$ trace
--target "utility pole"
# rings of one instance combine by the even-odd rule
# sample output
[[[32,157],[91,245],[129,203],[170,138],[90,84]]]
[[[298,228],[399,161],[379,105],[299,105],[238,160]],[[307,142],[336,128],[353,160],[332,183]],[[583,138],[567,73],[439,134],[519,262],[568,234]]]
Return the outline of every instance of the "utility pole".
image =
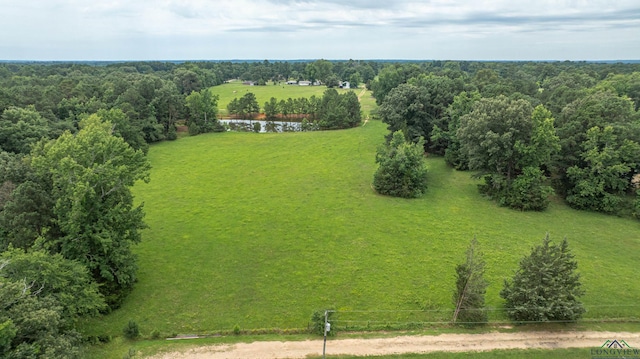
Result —
[[[324,339],[323,350],[323,354],[322,358],[325,359],[326,346],[327,334],[327,333],[330,329],[330,325],[328,322],[328,310],[325,310],[324,315]]]

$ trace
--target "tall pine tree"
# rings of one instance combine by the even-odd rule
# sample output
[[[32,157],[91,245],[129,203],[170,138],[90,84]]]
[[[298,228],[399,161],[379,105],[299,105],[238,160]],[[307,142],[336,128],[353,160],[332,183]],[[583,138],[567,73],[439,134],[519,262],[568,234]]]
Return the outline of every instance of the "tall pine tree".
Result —
[[[479,251],[477,239],[474,237],[469,246],[466,253],[466,262],[456,266],[456,287],[453,297],[455,308],[452,322],[459,323],[468,325],[483,324],[487,322],[487,313],[485,309],[485,296],[487,284],[483,277],[485,264],[482,253]]]

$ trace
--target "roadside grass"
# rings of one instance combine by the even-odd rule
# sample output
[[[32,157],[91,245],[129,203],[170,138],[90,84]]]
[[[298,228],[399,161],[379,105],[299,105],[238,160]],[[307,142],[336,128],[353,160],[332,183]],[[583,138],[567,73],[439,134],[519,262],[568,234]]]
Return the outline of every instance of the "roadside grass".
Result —
[[[336,326],[356,329],[376,326],[389,327],[449,320],[455,265],[464,260],[464,251],[474,235],[478,238],[487,262],[487,306],[498,309],[491,312],[491,320],[506,321],[499,296],[505,278],[512,276],[521,258],[549,232],[555,242],[567,237],[578,262],[585,291],[586,319],[638,318],[640,287],[636,271],[640,258],[639,221],[573,210],[556,200],[546,212],[520,212],[502,208],[480,196],[470,173],[456,171],[446,166],[442,158],[428,157],[429,188],[424,198],[409,200],[378,196],[371,188],[376,147],[384,141],[385,124],[372,120],[368,125],[342,131],[266,134],[228,132],[202,135],[153,145],[148,154],[153,167],[150,184],[138,183],[134,189],[137,202],[144,202],[148,227],[143,233],[143,241],[136,249],[139,259],[138,283],[121,308],[108,315],[79,323],[84,334],[121,336],[122,328],[131,318],[137,322],[144,337],[157,330],[162,337],[190,333],[206,334],[232,330],[236,325],[243,330],[264,328],[305,329],[314,310],[330,308],[338,310]]]
[[[224,344],[247,343],[262,341],[294,341],[315,340],[322,339],[316,335],[293,334],[285,335],[280,334],[242,335],[234,335],[228,334],[204,338],[166,341],[159,339],[154,340],[148,339],[133,341],[126,340],[121,337],[114,338],[110,343],[91,346],[83,353],[86,358],[119,359],[130,350],[135,351],[141,358],[163,353],[182,352],[206,346]],[[461,333],[465,334],[532,331],[555,331],[553,332],[592,330],[615,332],[640,332],[640,323],[603,323],[601,327],[576,323],[574,324],[542,324],[508,327],[492,325],[470,329],[453,326],[440,326],[436,328],[412,331],[362,332],[340,332],[335,339],[369,339],[384,338],[413,335],[436,335],[448,333]],[[329,358],[387,358],[391,359],[414,358],[436,358],[445,357],[462,358],[463,354],[490,358],[496,357],[501,358],[578,358],[589,357],[590,348],[546,350],[539,349],[519,350],[496,350],[488,352],[475,352],[465,353],[441,352],[425,354],[404,354],[381,356],[369,356],[361,357],[328,355]],[[328,346],[330,352],[333,339],[329,339]],[[603,341],[609,337],[603,333]]]
[[[218,107],[220,115],[227,115],[227,105],[235,98],[239,98],[243,96],[248,92],[254,93],[262,112],[263,111],[265,102],[269,101],[271,97],[276,97],[277,101],[304,97],[308,98],[312,96],[321,97],[327,88],[326,86],[310,86],[288,85],[283,82],[278,84],[270,83],[264,86],[255,86],[243,85],[241,81],[233,81],[235,82],[226,83],[216,86],[210,88],[211,93],[219,96]],[[350,91],[354,91],[357,95],[362,89],[343,89],[335,88],[340,93]]]

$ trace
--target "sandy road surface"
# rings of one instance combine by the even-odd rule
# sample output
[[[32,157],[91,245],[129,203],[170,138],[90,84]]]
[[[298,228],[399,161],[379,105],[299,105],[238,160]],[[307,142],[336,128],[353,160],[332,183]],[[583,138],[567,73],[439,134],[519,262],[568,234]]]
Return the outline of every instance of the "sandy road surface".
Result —
[[[541,348],[546,349],[567,348],[598,348],[607,340],[622,340],[634,347],[640,346],[640,333],[619,332],[536,332],[465,334],[443,334],[435,336],[403,336],[390,338],[368,339],[334,339],[327,342],[327,356],[340,354],[361,356],[409,353],[424,353],[438,351],[460,352],[465,351],[487,351],[497,349],[524,349]],[[273,341],[205,346],[181,352],[164,353],[151,358],[155,359],[265,359],[304,358],[309,355],[322,355],[322,340],[308,340],[306,341],[280,342]],[[590,356],[589,350],[585,349],[585,357]]]

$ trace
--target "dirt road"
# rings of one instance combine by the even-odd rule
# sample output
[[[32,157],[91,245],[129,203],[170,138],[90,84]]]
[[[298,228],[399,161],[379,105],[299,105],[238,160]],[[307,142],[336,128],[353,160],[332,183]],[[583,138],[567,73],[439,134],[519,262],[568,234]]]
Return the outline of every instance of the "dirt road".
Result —
[[[438,351],[458,352],[467,351],[487,351],[497,349],[530,349],[585,348],[585,358],[590,356],[589,348],[598,348],[608,340],[621,340],[633,347],[640,347],[640,333],[618,332],[536,332],[465,334],[443,334],[435,336],[403,336],[390,338],[368,339],[334,339],[327,342],[326,353],[328,357],[339,354],[360,356],[411,353],[424,353]],[[307,341],[279,342],[274,341],[205,346],[196,348],[183,352],[174,352],[157,355],[152,359],[263,359],[305,358],[310,355],[322,355],[322,340],[309,340]]]

